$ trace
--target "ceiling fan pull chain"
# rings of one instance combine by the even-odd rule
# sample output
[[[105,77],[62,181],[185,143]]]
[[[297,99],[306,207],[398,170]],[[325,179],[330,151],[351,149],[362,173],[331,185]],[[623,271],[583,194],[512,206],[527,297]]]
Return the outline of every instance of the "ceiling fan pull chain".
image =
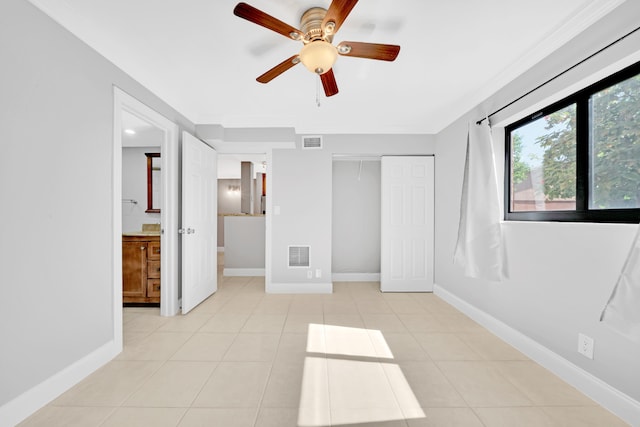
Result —
[[[319,109],[321,107],[320,98],[320,83],[321,81],[319,77],[317,78],[316,91],[316,104]]]

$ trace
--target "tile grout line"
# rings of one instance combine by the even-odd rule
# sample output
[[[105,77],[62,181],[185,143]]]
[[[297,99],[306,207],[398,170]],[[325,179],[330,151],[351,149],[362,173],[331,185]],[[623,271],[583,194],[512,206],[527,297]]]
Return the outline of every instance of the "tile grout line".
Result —
[[[259,415],[262,410],[262,405],[265,397],[266,391],[269,385],[271,378],[274,366],[274,360],[277,355],[277,352],[282,341],[282,336],[284,328],[284,323],[285,325],[288,314],[285,318],[285,322],[283,322],[280,333],[278,341],[278,345],[276,347],[276,352],[273,357],[270,363],[269,371],[266,379],[256,411],[253,426],[256,427],[258,421]]]

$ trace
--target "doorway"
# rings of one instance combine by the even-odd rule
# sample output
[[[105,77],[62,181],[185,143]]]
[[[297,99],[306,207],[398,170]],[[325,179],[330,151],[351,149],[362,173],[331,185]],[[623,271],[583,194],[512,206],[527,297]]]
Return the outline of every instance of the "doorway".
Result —
[[[162,173],[161,162],[161,147],[164,133],[151,123],[127,111],[122,111],[122,229],[123,275],[122,288],[124,305],[160,305],[161,273],[161,210],[162,194],[161,177]]]
[[[267,161],[267,155],[250,153],[237,154],[226,153],[218,155],[218,242],[219,260],[224,262],[223,276],[265,276],[266,259],[266,207],[267,195],[266,184],[269,180],[266,175]],[[227,231],[232,236],[226,236]]]
[[[332,278],[334,282],[347,281],[371,281],[376,282],[380,280],[380,245],[381,167],[380,156],[372,155],[334,155],[332,165]]]
[[[114,87],[113,172],[113,213],[113,275],[114,341],[118,348],[122,349],[122,243],[123,221],[123,148],[126,144],[124,136],[126,120],[136,120],[154,129],[151,133],[155,135],[154,140],[159,142],[161,157],[160,167],[162,171],[161,176],[160,236],[161,252],[161,278],[163,285],[160,291],[160,315],[165,316],[174,316],[178,311],[178,212],[178,126],[174,123],[117,87]]]

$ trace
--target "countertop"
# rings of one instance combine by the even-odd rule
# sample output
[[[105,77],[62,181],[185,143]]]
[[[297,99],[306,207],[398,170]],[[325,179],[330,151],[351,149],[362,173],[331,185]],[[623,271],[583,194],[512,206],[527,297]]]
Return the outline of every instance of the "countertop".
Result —
[[[134,232],[123,232],[122,235],[125,236],[136,236],[141,237],[156,236],[160,236],[160,232],[158,231],[138,231]]]
[[[226,216],[241,217],[263,217],[266,215],[262,214],[254,214],[236,213],[219,213],[218,216],[222,216],[222,217]]]

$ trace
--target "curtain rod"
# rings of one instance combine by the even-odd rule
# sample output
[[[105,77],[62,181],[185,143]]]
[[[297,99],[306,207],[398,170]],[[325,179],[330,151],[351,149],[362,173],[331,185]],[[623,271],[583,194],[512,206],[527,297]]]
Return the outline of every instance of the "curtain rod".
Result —
[[[534,92],[570,71],[609,48],[636,32],[640,30],[640,26],[625,34],[577,63],[556,75],[532,89],[504,106],[485,117],[477,121],[476,124],[481,125],[483,121],[487,120],[493,116]]]

